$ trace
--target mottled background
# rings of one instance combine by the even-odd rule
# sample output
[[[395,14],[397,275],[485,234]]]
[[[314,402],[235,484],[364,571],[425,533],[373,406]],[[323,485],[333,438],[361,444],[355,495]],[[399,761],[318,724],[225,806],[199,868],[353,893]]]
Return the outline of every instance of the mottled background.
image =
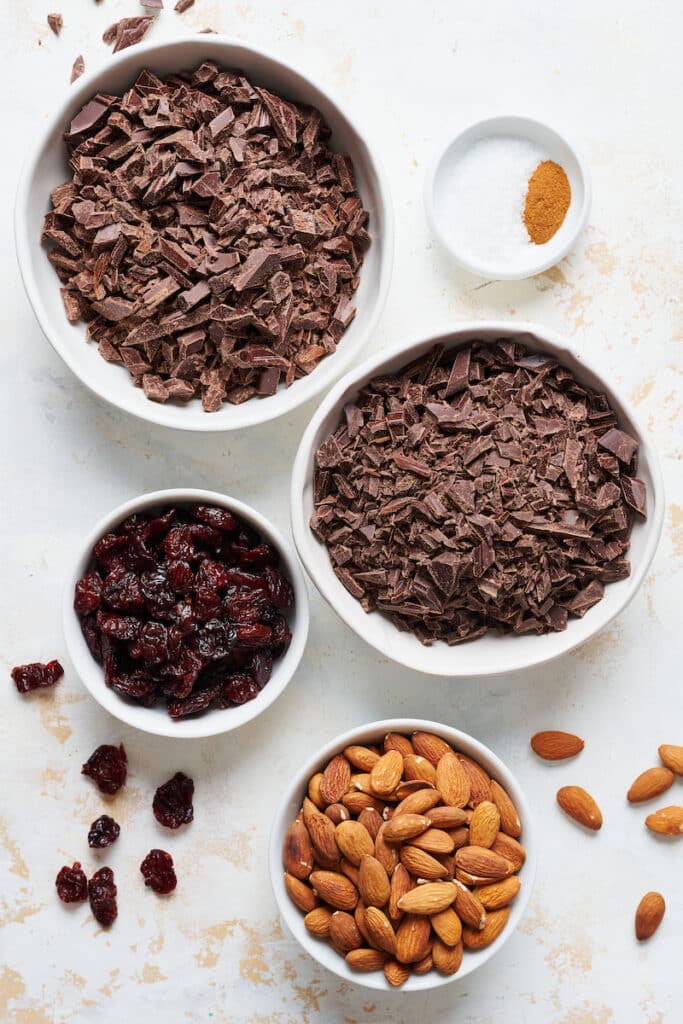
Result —
[[[348,631],[313,593],[311,643],[288,692],[260,720],[225,738],[177,745],[135,734],[94,705],[65,660],[66,677],[54,692],[21,699],[6,678],[14,663],[64,655],[59,618],[63,574],[82,533],[112,506],[147,489],[180,485],[206,486],[238,495],[288,529],[287,470],[312,408],[243,436],[188,436],[147,427],[96,402],[72,377],[41,335],[22,292],[13,252],[11,208],[20,154],[67,82],[78,52],[92,69],[109,59],[100,32],[118,17],[141,13],[132,0],[6,0],[0,36],[2,135],[0,235],[3,426],[0,473],[3,482],[0,754],[3,782],[0,803],[0,1020],[14,1023],[215,1021],[248,1024],[377,1024],[422,1021],[488,1024],[675,1024],[681,1020],[683,915],[679,846],[645,833],[643,809],[629,808],[623,796],[633,777],[655,761],[659,742],[683,743],[680,618],[683,521],[681,406],[680,233],[680,5],[660,0],[430,2],[200,0],[184,17],[165,11],[150,37],[160,39],[209,26],[272,49],[328,86],[364,122],[388,169],[397,215],[396,266],[387,308],[369,348],[381,348],[445,320],[492,316],[537,320],[563,332],[631,397],[661,452],[668,502],[665,534],[650,574],[630,609],[589,645],[549,667],[480,682],[434,680],[388,664]],[[541,823],[540,871],[531,910],[502,953],[477,974],[428,996],[377,995],[341,982],[315,965],[283,932],[268,882],[266,853],[269,824],[284,782],[305,754],[344,728],[392,714],[422,715],[460,726],[492,746],[520,776]],[[425,163],[451,125],[498,112],[526,112],[547,118],[583,142],[594,177],[594,207],[579,249],[551,271],[522,283],[483,282],[455,271],[432,240],[423,217],[421,192]],[[89,872],[97,860],[86,844],[87,825],[108,805],[78,771],[96,744],[121,740],[130,754],[130,785],[107,807],[122,824],[122,837],[108,858],[119,883],[120,916],[112,930],[103,933],[83,905],[71,910],[57,903],[52,880],[60,865],[80,857]],[[180,835],[162,835],[149,810],[153,788],[177,768],[195,776],[197,820]],[[559,784],[585,784],[598,798],[606,820],[602,833],[588,837],[561,815],[553,800]],[[528,752],[529,734],[548,725],[577,731],[587,747],[576,763],[548,768]],[[153,844],[172,850],[180,879],[176,894],[164,901],[141,886],[138,863]],[[649,946],[635,944],[632,921],[635,904],[649,887],[662,890],[669,906],[663,926]],[[66,22],[59,40],[49,33],[44,16],[60,9]],[[681,781],[663,802],[683,802]]]

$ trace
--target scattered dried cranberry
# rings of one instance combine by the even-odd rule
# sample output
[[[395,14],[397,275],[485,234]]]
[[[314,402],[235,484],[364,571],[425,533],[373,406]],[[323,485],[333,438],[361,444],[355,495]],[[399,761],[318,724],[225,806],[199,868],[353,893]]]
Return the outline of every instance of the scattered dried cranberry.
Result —
[[[173,860],[170,854],[160,849],[152,849],[144,859],[140,866],[140,870],[145,880],[145,884],[159,894],[168,894],[176,888],[177,880],[173,864]]]
[[[82,902],[88,898],[88,884],[86,876],[81,867],[80,862],[74,862],[71,868],[63,866],[57,875],[55,883],[59,899],[66,903]]]
[[[153,801],[153,813],[158,822],[163,826],[174,829],[193,821],[193,803],[194,785],[193,780],[178,771],[172,778],[157,789]]]
[[[82,773],[95,781],[101,792],[111,795],[115,794],[125,783],[127,772],[127,757],[122,743],[118,748],[112,745],[100,745],[82,767]]]
[[[49,687],[57,683],[64,673],[62,666],[56,659],[45,664],[39,663],[32,663],[12,668],[11,677],[14,682],[19,693],[26,693],[36,689]]]
[[[117,839],[120,833],[120,826],[114,819],[107,815],[103,815],[93,821],[88,834],[88,843],[89,847],[98,849],[105,848],[113,844]]]
[[[115,884],[113,871],[106,866],[96,871],[87,884],[87,890],[92,912],[96,920],[104,927],[110,926],[116,918],[118,913],[116,895],[117,897],[117,888]]]
[[[260,689],[269,682],[275,660],[286,651],[291,635],[283,611],[293,606],[293,586],[279,568],[279,552],[256,531],[227,509],[205,505],[191,505],[168,509],[152,518],[143,513],[135,513],[98,541],[93,550],[89,571],[75,584],[74,607],[81,618],[82,633],[94,658],[103,665],[105,683],[123,698],[149,708],[162,701],[173,720],[242,702],[255,696],[245,677]]]

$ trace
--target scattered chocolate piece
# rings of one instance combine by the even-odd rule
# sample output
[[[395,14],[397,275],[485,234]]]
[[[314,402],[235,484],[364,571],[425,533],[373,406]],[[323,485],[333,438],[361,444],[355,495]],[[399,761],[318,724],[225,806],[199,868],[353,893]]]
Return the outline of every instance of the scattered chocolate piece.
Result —
[[[32,663],[12,668],[11,677],[15,684],[18,692],[23,694],[41,688],[46,688],[54,685],[60,680],[64,673],[62,666],[56,659],[45,664],[39,663]]]
[[[154,16],[139,16],[135,17],[122,19],[108,27],[103,34],[102,38],[104,43],[108,45],[114,44],[113,51],[115,53],[141,42],[155,20]]]
[[[83,56],[79,55],[74,62],[71,73],[70,82],[72,84],[80,77],[81,77],[85,70],[85,64]],[[76,307],[75,313],[78,314],[78,307]],[[68,296],[68,292],[67,294],[68,298],[73,298],[73,296]],[[75,320],[80,318],[77,314]]]
[[[59,899],[66,903],[82,902],[88,898],[88,884],[86,876],[81,867],[80,862],[74,862],[71,868],[63,866],[56,877],[55,883]]]
[[[189,9],[195,4],[195,0],[178,0],[174,7],[174,11],[178,13],[183,13]]]
[[[163,0],[140,0],[140,5],[149,9],[160,10],[164,9],[163,8]]]
[[[121,364],[150,400],[162,403],[201,400],[206,412],[271,394],[310,373],[336,347],[356,313],[352,300],[369,240],[368,217],[356,192],[350,158],[329,149],[329,131],[317,110],[288,101],[251,83],[238,71],[225,71],[209,62],[163,81],[146,69],[122,96],[97,94],[74,116],[65,138],[73,178],[53,191],[42,237],[51,248],[48,257],[60,279],[63,305],[69,322],[84,321],[103,358]],[[120,49],[153,18],[122,19],[105,31],[103,38]]]
[[[61,14],[57,13],[49,13],[47,16],[47,21],[50,28],[55,35],[58,37],[63,26],[63,18]]]
[[[634,513],[646,515],[646,487],[637,477],[637,441],[619,429],[606,397],[578,383],[568,370],[549,357],[532,354],[513,340],[501,339],[494,344],[474,341],[456,351],[436,347],[398,373],[374,378],[345,409],[343,421],[315,454],[313,531],[327,546],[335,574],[366,611],[382,610],[400,630],[411,631],[426,645],[440,639],[451,645],[481,636],[488,630],[538,634],[565,629],[569,615],[581,617],[604,596],[604,585],[629,576],[628,550]]]

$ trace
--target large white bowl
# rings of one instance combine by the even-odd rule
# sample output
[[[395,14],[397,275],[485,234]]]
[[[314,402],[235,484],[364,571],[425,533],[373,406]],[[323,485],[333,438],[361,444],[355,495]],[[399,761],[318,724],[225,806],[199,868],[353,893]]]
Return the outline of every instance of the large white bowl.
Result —
[[[279,531],[261,514],[238,500],[215,492],[197,489],[169,489],[146,494],[120,505],[96,524],[81,544],[65,583],[63,598],[63,627],[67,650],[77,672],[88,691],[103,708],[120,720],[147,733],[178,738],[202,738],[228,732],[255,718],[270,706],[285,689],[297,668],[305,648],[309,625],[309,608],[306,584],[295,554]],[[198,716],[173,721],[163,706],[146,708],[125,699],[105,685],[103,668],[94,659],[83,637],[78,616],[73,607],[75,583],[89,570],[94,545],[104,535],[133,513],[191,503],[211,504],[225,508],[239,516],[263,535],[280,553],[282,568],[290,580],[294,591],[294,606],[287,616],[293,639],[284,656],[274,661],[271,678],[255,699],[242,705],[230,708],[209,710]]]
[[[519,874],[522,884],[521,892],[511,905],[509,919],[502,933],[490,946],[476,951],[466,950],[459,972],[452,976],[443,976],[435,970],[421,976],[413,974],[399,992],[428,990],[462,979],[481,966],[499,951],[511,936],[525,912],[531,896],[536,870],[536,834],[528,803],[516,778],[490,749],[468,734],[439,723],[417,719],[400,718],[374,722],[336,737],[315,753],[302,767],[288,787],[277,810],[271,832],[269,854],[269,867],[273,888],[280,912],[290,931],[307,952],[321,964],[345,980],[371,989],[395,991],[387,982],[382,971],[363,973],[350,969],[340,955],[325,941],[317,940],[306,930],[301,912],[291,900],[285,888],[282,855],[285,833],[300,809],[310,776],[322,769],[333,756],[352,744],[379,743],[388,732],[409,733],[419,730],[434,733],[463,753],[477,761],[508,793],[516,806],[522,826],[521,842],[526,850],[526,860]]]
[[[172,428],[199,431],[225,431],[261,423],[287,413],[328,387],[353,360],[373,331],[383,307],[389,286],[393,256],[393,222],[388,188],[378,162],[361,130],[328,94],[298,70],[263,51],[217,35],[195,35],[160,44],[141,44],[115,55],[101,70],[86,74],[55,104],[48,119],[36,129],[37,139],[22,171],[16,200],[15,232],[18,260],[27,295],[44,334],[72,371],[100,398],[140,418]],[[264,399],[255,398],[236,407],[226,402],[217,413],[205,413],[197,399],[185,406],[153,403],[132,382],[127,369],[107,362],[99,355],[96,344],[85,342],[85,325],[67,322],[60,295],[60,282],[39,239],[44,215],[48,210],[50,191],[69,177],[63,133],[74,114],[97,92],[120,94],[146,66],[162,76],[195,66],[207,58],[222,66],[241,69],[254,81],[288,97],[317,107],[332,130],[332,148],[351,154],[362,202],[369,212],[372,243],[366,255],[354,301],[358,311],[335,352],[324,359],[310,375]]]
[[[324,599],[357,634],[387,657],[415,670],[436,675],[459,677],[482,676],[539,665],[563,654],[588,640],[625,608],[640,586],[655,552],[662,528],[664,506],[663,485],[657,456],[627,401],[595,371],[590,362],[556,333],[535,324],[487,321],[465,323],[422,340],[405,342],[362,363],[346,375],[323,400],[305,432],[296,456],[291,483],[291,509],[293,537],[302,562]],[[375,375],[395,372],[440,342],[453,349],[474,338],[491,341],[501,337],[513,338],[534,351],[549,352],[571,370],[580,382],[606,394],[621,426],[639,442],[639,475],[647,485],[647,521],[637,517],[631,536],[631,574],[627,579],[606,585],[604,598],[581,619],[571,618],[565,631],[539,636],[489,633],[474,641],[451,647],[440,641],[425,647],[412,633],[399,631],[379,610],[367,614],[335,576],[326,547],[312,533],[308,523],[313,510],[313,476],[315,452],[322,441],[335,430],[343,415],[343,409]]]

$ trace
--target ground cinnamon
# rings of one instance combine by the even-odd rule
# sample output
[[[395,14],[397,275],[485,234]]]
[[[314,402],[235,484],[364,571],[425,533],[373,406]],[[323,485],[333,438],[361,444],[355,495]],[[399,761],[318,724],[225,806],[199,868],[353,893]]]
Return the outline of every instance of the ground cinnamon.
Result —
[[[543,244],[550,240],[562,225],[571,201],[571,189],[566,173],[560,165],[553,161],[545,160],[538,165],[529,179],[524,211],[524,221],[531,241],[536,244]]]

